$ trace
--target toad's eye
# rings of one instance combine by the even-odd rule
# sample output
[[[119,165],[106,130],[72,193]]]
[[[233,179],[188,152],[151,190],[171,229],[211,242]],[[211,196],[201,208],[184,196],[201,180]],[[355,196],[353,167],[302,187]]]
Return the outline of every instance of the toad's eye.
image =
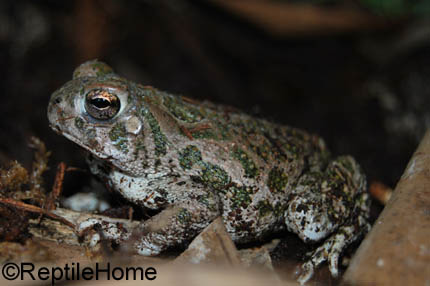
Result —
[[[96,119],[103,120],[107,120],[112,118],[119,112],[120,108],[120,102],[119,98],[115,95],[106,90],[102,89],[93,89],[87,93],[85,100],[85,108],[89,115]]]

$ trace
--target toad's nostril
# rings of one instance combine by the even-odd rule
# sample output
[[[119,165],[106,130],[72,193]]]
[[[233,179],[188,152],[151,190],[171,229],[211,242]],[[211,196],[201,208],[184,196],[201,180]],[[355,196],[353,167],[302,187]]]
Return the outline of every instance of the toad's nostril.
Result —
[[[56,97],[58,98],[55,98],[54,102],[57,104],[61,103],[62,100],[61,97]]]

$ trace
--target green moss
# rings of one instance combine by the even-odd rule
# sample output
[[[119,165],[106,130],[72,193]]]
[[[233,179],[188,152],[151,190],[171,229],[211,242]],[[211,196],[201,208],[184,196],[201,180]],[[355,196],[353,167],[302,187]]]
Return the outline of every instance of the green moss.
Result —
[[[288,177],[284,172],[284,170],[280,168],[275,167],[269,172],[267,184],[269,188],[272,192],[283,192],[288,182]]]
[[[83,129],[85,125],[85,121],[80,117],[76,117],[74,122],[75,126],[77,129],[81,130]]]
[[[243,168],[245,171],[245,176],[249,178],[253,178],[257,176],[258,176],[259,172],[258,173],[258,168],[254,162],[248,155],[248,154],[238,147],[237,147],[233,150],[232,154],[233,158],[237,159],[241,164]]]
[[[252,202],[252,198],[251,196],[254,192],[254,191],[251,187],[247,186],[231,186],[227,191],[233,195],[229,198],[232,202],[232,208],[247,208],[250,203]]]
[[[177,118],[183,121],[190,123],[195,123],[201,121],[204,117],[204,116],[200,110],[196,108],[191,106],[190,104],[184,103],[182,99],[179,97],[168,95],[166,95],[164,99],[164,104],[173,115]]]
[[[128,143],[126,127],[123,123],[118,123],[113,126],[109,133],[109,137],[115,147],[119,150],[125,153],[128,153],[128,149],[127,144]]]
[[[196,146],[192,145],[189,145],[183,149],[179,154],[179,160],[180,166],[184,169],[191,169],[194,164],[198,162],[202,161],[202,156],[200,151]]]
[[[167,145],[168,141],[165,135],[163,134],[157,121],[151,112],[144,108],[143,112],[142,112],[151,128],[151,133],[152,131],[155,147],[155,155],[158,156],[165,155],[167,152]]]

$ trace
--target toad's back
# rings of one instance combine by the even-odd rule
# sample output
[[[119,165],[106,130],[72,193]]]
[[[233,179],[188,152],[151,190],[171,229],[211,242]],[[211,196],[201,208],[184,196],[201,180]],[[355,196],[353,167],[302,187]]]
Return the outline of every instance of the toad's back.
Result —
[[[157,137],[165,136],[167,143],[165,157],[170,158],[178,158],[182,178],[198,181],[216,192],[222,201],[224,218],[227,226],[235,240],[243,242],[261,237],[274,230],[284,227],[283,217],[288,201],[289,195],[303,173],[320,171],[326,166],[329,155],[322,140],[317,136],[311,135],[301,130],[272,123],[262,119],[255,118],[228,107],[171,95],[151,88],[144,88],[142,92],[145,114],[151,114],[159,124],[162,135],[153,134],[154,141]]]

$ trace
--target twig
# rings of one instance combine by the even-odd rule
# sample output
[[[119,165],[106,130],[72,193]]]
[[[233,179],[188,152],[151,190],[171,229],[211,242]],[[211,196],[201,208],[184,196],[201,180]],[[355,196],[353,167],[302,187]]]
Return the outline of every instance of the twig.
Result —
[[[66,165],[64,162],[60,162],[58,166],[52,191],[49,196],[45,205],[45,209],[48,211],[55,209],[55,203],[57,199],[60,195],[61,194],[64,177],[66,169]]]
[[[75,230],[76,226],[74,224],[67,220],[49,211],[39,207],[11,199],[7,198],[0,198],[0,203],[26,211],[36,213],[43,215],[45,215],[66,225]]]

